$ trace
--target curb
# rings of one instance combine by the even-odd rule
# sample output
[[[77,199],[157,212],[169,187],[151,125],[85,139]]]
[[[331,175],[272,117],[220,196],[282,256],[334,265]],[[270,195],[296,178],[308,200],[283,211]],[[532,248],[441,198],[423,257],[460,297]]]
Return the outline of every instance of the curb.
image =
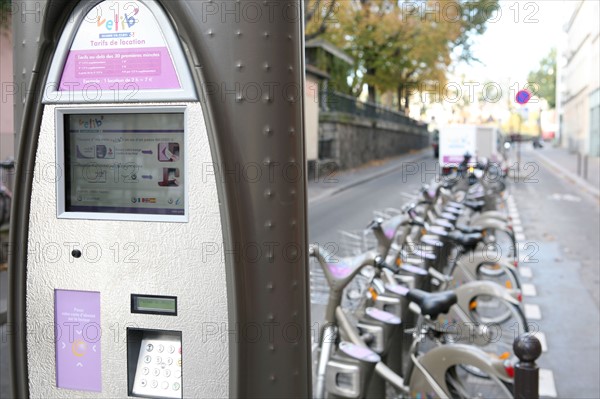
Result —
[[[557,164],[544,155],[536,152],[531,152],[537,157],[547,166],[552,169],[565,180],[570,181],[581,188],[586,191],[597,199],[600,199],[600,190],[582,178],[571,172],[563,169]]]
[[[315,197],[308,199],[308,203],[320,200],[334,195],[367,182],[394,172],[403,167],[404,163],[417,161],[426,158],[428,153],[429,148],[426,148],[417,153],[402,155],[400,157],[406,156],[406,158],[399,162],[399,164],[360,178],[354,181],[341,186],[329,192],[324,193]]]

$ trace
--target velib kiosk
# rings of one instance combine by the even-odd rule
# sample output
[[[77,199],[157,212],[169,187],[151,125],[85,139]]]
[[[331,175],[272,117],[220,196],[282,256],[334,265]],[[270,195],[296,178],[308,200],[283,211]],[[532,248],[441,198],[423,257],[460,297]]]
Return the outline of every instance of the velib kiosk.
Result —
[[[302,13],[299,1],[262,2],[164,1],[54,1],[43,2],[43,23],[22,124],[18,174],[13,213],[9,311],[13,394],[18,397],[151,397],[155,398],[210,397],[310,397],[310,379],[306,245],[306,206],[302,116],[303,50]]]

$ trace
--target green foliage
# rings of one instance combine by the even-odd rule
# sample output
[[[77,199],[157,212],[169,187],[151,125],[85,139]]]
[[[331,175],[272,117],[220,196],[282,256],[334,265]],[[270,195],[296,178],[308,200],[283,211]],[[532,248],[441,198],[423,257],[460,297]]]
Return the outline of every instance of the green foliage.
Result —
[[[9,28],[10,23],[11,19],[11,0],[0,0],[0,31],[2,31]]]
[[[361,0],[359,1],[338,1],[334,16],[335,23],[328,24],[322,34],[326,39],[344,50],[355,59],[349,92],[355,95],[360,94],[363,84],[369,84],[371,98],[375,99],[375,91],[384,92],[397,92],[398,103],[422,84],[442,86],[446,83],[446,74],[452,62],[456,60],[473,61],[475,57],[471,51],[472,36],[484,33],[489,19],[498,7],[498,0]]]
[[[348,77],[352,70],[352,66],[340,59],[331,55],[320,49],[317,52],[315,66],[323,71],[327,71],[330,76],[328,84],[329,89],[330,89],[347,94],[352,94],[352,89],[348,82]]]
[[[546,100],[550,108],[555,108],[556,104],[556,49],[553,48],[546,57],[541,60],[539,69],[535,71],[531,71],[528,76],[528,81],[535,89],[536,93],[532,93],[535,95]]]

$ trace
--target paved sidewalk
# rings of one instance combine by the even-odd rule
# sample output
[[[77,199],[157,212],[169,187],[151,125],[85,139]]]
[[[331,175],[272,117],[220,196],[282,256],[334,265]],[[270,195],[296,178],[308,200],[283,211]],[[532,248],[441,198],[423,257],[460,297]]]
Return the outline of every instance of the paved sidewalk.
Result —
[[[600,158],[596,157],[588,157],[587,178],[583,178],[583,167],[581,168],[580,175],[578,175],[578,157],[576,153],[571,153],[566,149],[553,147],[548,144],[544,144],[544,148],[535,150],[529,149],[525,150],[531,153],[544,164],[554,170],[557,174],[561,174],[568,180],[584,189],[596,197],[600,197]]]
[[[363,183],[398,170],[404,167],[413,172],[414,166],[408,167],[409,163],[419,162],[424,159],[432,156],[432,151],[429,147],[424,149],[412,152],[395,157],[377,161],[373,161],[358,168],[329,173],[322,173],[320,176],[309,178],[308,183],[308,199],[309,203],[333,195],[350,188]]]

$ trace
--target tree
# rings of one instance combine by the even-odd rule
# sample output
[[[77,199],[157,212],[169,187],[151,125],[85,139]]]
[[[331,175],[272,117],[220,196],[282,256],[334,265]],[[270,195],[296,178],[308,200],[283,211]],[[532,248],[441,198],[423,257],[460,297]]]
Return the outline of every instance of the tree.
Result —
[[[540,66],[538,70],[529,72],[528,81],[534,87],[535,93],[531,93],[546,100],[550,108],[555,108],[556,104],[556,49],[554,48],[550,50],[549,54],[540,61]]]
[[[9,30],[10,28],[9,24],[10,26],[11,14],[11,0],[0,0],[0,31]]]
[[[338,4],[337,5],[337,0],[305,0],[304,3],[305,40],[307,41],[315,38],[325,33],[329,24],[335,23],[335,15]]]
[[[360,94],[363,84],[367,83],[369,90],[369,99],[375,102],[378,92],[396,92],[399,108],[408,109],[408,100],[411,94],[424,84],[441,88],[446,82],[446,74],[451,63],[456,60],[471,61],[475,59],[471,51],[472,36],[483,33],[486,27],[486,23],[493,10],[498,7],[498,0],[361,0],[357,1],[340,1],[335,13],[336,23],[329,26],[324,34],[327,39],[349,53],[356,60],[351,85],[353,94]]]

